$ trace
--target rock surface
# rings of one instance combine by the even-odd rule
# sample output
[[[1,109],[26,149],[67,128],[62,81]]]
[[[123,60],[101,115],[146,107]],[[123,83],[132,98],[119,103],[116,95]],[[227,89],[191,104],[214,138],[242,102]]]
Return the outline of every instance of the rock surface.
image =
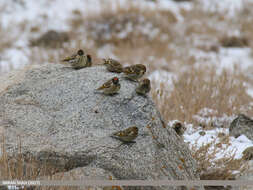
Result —
[[[165,125],[151,98],[135,95],[135,88],[138,83],[126,80],[119,74],[107,72],[103,66],[98,66],[79,70],[75,70],[59,64],[52,64],[28,70],[21,81],[8,87],[5,91],[0,93],[0,121],[7,121],[8,125],[3,125],[6,149],[10,156],[18,152],[18,139],[21,139],[23,155],[32,157],[40,163],[53,165],[59,171],[67,171],[79,167],[88,167],[99,168],[111,173],[117,179],[186,179],[190,180],[199,179],[196,168],[196,163],[192,157],[187,146],[171,127]],[[139,129],[139,135],[134,144],[123,144],[119,141],[110,137],[113,132],[124,129],[135,124]],[[111,96],[106,96],[93,90],[99,87],[103,82],[115,76],[120,77],[121,88],[118,94]],[[172,187],[129,187],[125,189],[175,189]]]
[[[248,160],[252,160],[253,158],[253,146],[246,148],[243,152],[243,159]]]
[[[237,138],[239,136],[243,134],[249,138],[249,139],[253,140],[253,120],[249,117],[243,114],[239,114],[237,118],[234,119],[230,125],[229,130],[229,134]]]

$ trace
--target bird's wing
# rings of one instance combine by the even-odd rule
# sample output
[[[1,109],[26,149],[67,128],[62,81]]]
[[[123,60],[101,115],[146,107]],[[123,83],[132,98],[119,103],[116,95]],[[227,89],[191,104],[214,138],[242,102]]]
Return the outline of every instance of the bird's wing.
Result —
[[[123,70],[123,72],[127,74],[131,74],[135,72],[134,71],[133,67],[129,66],[131,67],[125,67]]]
[[[106,89],[104,88],[109,88],[111,86],[112,80],[110,80],[106,82],[101,86],[96,90]]]
[[[114,60],[112,60],[112,65],[116,67],[121,67],[121,65],[118,61]]]

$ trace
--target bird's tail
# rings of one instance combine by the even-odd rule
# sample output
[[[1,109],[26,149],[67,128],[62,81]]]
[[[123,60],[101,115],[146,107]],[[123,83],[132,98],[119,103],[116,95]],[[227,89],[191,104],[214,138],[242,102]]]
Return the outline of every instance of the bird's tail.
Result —
[[[68,57],[65,58],[60,61],[64,62],[68,62],[74,58]]]
[[[105,88],[105,86],[103,85],[98,88],[95,90],[101,90]]]

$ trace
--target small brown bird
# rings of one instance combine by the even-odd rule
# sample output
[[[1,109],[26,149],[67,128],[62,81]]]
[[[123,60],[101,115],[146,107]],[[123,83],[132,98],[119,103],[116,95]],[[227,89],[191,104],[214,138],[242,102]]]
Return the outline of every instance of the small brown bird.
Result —
[[[120,63],[116,60],[110,58],[108,59],[103,59],[104,63],[103,63],[106,67],[108,71],[112,72],[121,73],[123,71],[123,67],[122,67],[121,63]]]
[[[146,66],[142,64],[137,64],[135,65],[134,65],[123,68],[123,72],[125,77],[131,80],[138,81],[138,79],[142,77],[145,74],[146,70]]]
[[[118,92],[121,86],[119,82],[119,79],[117,77],[113,77],[113,78],[104,83],[103,85],[96,89],[99,90],[103,90],[103,93],[108,95],[112,95]]]
[[[133,141],[137,138],[138,134],[138,128],[135,126],[131,126],[133,127],[130,127],[124,130],[116,132],[111,135],[111,137],[115,138],[123,142],[135,142]]]
[[[179,136],[182,136],[186,130],[186,128],[183,123],[182,123],[178,121],[174,123],[172,127]]]
[[[149,79],[146,78],[142,80],[139,82],[139,84],[136,89],[136,93],[142,95],[144,95],[148,93],[151,89],[151,84]]]
[[[69,57],[67,57],[61,61],[65,62],[70,63],[72,67],[72,68],[77,69],[85,68],[86,67],[90,67],[92,64],[92,59],[90,55],[85,55],[83,50],[81,48],[77,53]]]

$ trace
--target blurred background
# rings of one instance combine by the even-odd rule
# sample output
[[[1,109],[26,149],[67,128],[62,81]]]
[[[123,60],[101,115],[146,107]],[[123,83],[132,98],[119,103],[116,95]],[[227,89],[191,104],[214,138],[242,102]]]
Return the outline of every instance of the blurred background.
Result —
[[[59,64],[62,58],[76,52],[80,48],[91,55],[95,64],[100,64],[103,58],[113,58],[118,60],[125,66],[133,64],[145,64],[148,68],[147,76],[152,82],[152,90],[151,94],[158,108],[167,122],[178,120],[186,125],[187,131],[184,137],[185,142],[192,143],[194,155],[199,160],[202,171],[206,171],[211,166],[213,161],[224,157],[225,153],[220,153],[225,150],[234,152],[234,148],[240,149],[233,158],[240,158],[244,149],[253,143],[243,139],[241,144],[228,135],[228,126],[238,113],[243,113],[253,117],[253,55],[252,51],[253,43],[253,0],[71,0],[7,0],[0,0],[0,71],[1,75],[14,69],[26,67],[35,64]],[[204,150],[199,148],[204,141],[212,144],[208,147],[205,146],[203,159],[209,157],[209,165],[201,163],[200,152]],[[232,160],[226,165],[218,165],[227,171],[231,164],[239,166],[233,170],[239,171],[241,162]],[[223,138],[222,143],[233,148],[219,147],[211,140],[215,138]],[[199,142],[203,135],[195,135],[202,131],[206,132],[207,138]],[[223,171],[223,178],[227,177],[234,172],[227,173]],[[209,152],[210,147],[217,147],[214,152]]]

